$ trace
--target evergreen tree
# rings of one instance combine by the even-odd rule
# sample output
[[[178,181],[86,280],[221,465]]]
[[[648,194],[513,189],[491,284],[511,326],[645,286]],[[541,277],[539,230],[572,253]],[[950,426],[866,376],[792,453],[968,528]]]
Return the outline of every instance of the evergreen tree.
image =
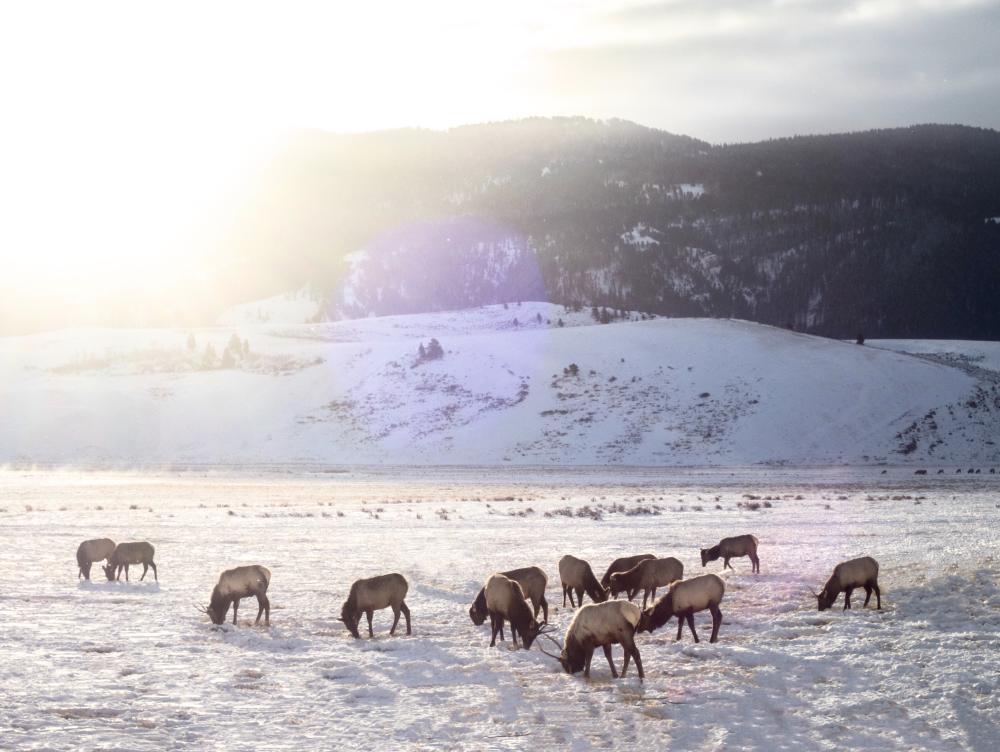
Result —
[[[212,369],[216,367],[218,359],[213,345],[209,341],[206,346],[202,356],[202,369]]]

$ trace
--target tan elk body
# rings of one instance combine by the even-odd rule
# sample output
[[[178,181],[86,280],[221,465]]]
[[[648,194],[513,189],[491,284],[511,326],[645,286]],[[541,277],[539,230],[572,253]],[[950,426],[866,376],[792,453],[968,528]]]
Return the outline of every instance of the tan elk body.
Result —
[[[504,576],[517,582],[521,587],[525,597],[531,602],[536,621],[540,608],[543,613],[543,623],[548,623],[548,605],[544,595],[547,584],[547,576],[541,568],[536,566],[532,566],[503,572]],[[478,626],[482,624],[488,615],[484,585],[478,593],[469,611],[471,620]],[[503,633],[501,628],[501,639],[503,639]]]
[[[565,606],[568,594],[571,606],[583,605],[583,597],[584,591],[596,604],[608,600],[608,592],[597,580],[588,562],[571,555],[565,555],[559,561],[558,567],[563,591],[563,606]],[[573,597],[575,591],[578,603],[575,603]]]
[[[657,558],[652,554],[641,554],[625,557],[621,557],[613,561],[609,566],[600,581],[601,586],[609,589],[611,576],[616,573],[623,572],[630,570],[636,566],[642,561]],[[634,591],[628,594],[630,600],[634,597],[635,593]]]
[[[723,616],[719,607],[725,592],[725,582],[715,574],[708,574],[673,583],[666,594],[660,598],[649,608],[644,611],[639,626],[639,631],[652,631],[664,625],[676,614],[678,621],[678,630],[676,640],[680,640],[684,623],[686,618],[695,642],[699,640],[694,624],[693,614],[707,609],[711,612],[713,620],[713,628],[710,642],[716,643]]]
[[[158,580],[157,567],[153,560],[155,549],[149,542],[128,542],[118,544],[108,560],[109,564],[103,567],[108,580],[119,580],[123,568],[128,582],[129,578],[129,569],[130,565],[142,564],[144,569],[140,580],[143,579],[151,566],[154,573],[154,579]]]
[[[262,565],[249,565],[238,567],[222,572],[211,594],[209,606],[204,610],[214,624],[223,624],[231,603],[233,608],[233,624],[237,624],[237,615],[240,599],[252,596],[257,598],[259,608],[255,624],[259,624],[262,612],[265,616],[265,624],[269,625],[270,602],[266,594],[271,578],[271,571]]]
[[[833,573],[819,594],[815,594],[818,600],[819,612],[831,607],[841,592],[845,592],[845,600],[844,611],[851,608],[850,599],[853,589],[860,587],[864,588],[866,592],[865,607],[867,606],[874,590],[877,600],[877,609],[881,609],[881,594],[878,582],[879,566],[877,560],[867,556],[840,563],[834,568]]]
[[[367,617],[369,636],[373,638],[372,620],[374,611],[386,608],[392,608],[394,619],[389,635],[394,635],[401,613],[405,616],[407,636],[411,634],[410,610],[404,601],[408,591],[408,583],[402,575],[397,572],[365,579],[359,579],[352,584],[348,597],[342,607],[341,619],[355,638],[360,638],[358,627],[362,613]]]
[[[86,540],[79,545],[76,555],[79,569],[78,578],[83,577],[89,581],[93,561],[102,561],[109,558],[114,552],[115,544],[110,538]]]
[[[760,569],[760,562],[757,553],[758,541],[756,537],[748,534],[722,539],[719,544],[708,549],[701,549],[702,567],[706,566],[708,562],[723,558],[725,568],[733,569],[729,562],[730,559],[746,556],[750,558],[752,565],[752,572],[759,573]]]
[[[532,643],[539,633],[539,627],[525,598],[524,592],[519,583],[498,572],[489,578],[485,586],[485,601],[487,612],[490,616],[492,633],[490,647],[495,646],[497,633],[501,633],[504,619],[511,623],[512,640],[516,646],[519,633],[526,649],[530,648]]]
[[[620,593],[625,592],[632,595],[642,589],[643,593],[642,609],[645,609],[650,598],[655,598],[657,588],[669,586],[673,582],[682,579],[684,568],[682,563],[672,556],[660,559],[649,559],[641,561],[633,568],[625,572],[613,573],[610,579],[612,597],[616,597]]]
[[[589,678],[592,658],[596,647],[602,647],[614,678],[619,677],[611,656],[611,644],[622,644],[625,654],[621,675],[625,676],[630,658],[634,658],[640,680],[644,678],[640,654],[633,639],[642,614],[638,606],[628,601],[610,601],[583,606],[579,609],[568,627],[560,660],[565,670],[571,674],[583,670],[584,676]]]

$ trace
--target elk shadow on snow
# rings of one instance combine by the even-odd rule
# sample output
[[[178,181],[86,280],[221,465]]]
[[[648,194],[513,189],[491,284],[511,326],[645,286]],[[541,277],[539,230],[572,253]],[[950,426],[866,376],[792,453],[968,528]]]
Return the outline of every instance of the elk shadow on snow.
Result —
[[[122,594],[136,594],[149,595],[161,592],[161,587],[158,582],[106,581],[102,582],[93,580],[80,580],[76,587],[80,591]]]

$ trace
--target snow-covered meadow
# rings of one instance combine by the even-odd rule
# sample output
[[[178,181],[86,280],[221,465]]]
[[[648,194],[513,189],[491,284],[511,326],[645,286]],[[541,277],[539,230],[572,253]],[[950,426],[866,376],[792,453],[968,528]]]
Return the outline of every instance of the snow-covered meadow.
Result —
[[[0,742],[4,749],[330,749],[351,748],[504,749],[996,749],[1000,723],[1000,565],[996,521],[1000,512],[1000,475],[914,475],[912,468],[659,471],[470,469],[325,472],[319,467],[239,473],[202,470],[147,475],[6,470],[0,474]],[[573,613],[562,607],[555,562],[566,552],[589,559],[600,574],[614,556],[644,552],[680,557],[689,573],[701,573],[698,548],[746,531],[759,537],[762,573],[754,576],[746,559],[725,575],[724,622],[718,644],[674,643],[674,625],[638,641],[648,677],[613,680],[598,651],[591,681],[568,675],[538,650],[489,649],[488,628],[472,626],[466,610],[482,580],[493,570],[538,563],[549,575],[548,596],[560,638]],[[351,580],[395,570],[409,578],[414,635],[389,638],[390,612],[376,613],[376,639],[353,640],[336,618]],[[245,600],[239,625],[215,628],[198,612],[222,568],[260,562],[273,570],[271,629],[251,627],[255,604]],[[155,544],[160,583],[77,582],[74,552],[81,539],[107,535],[118,541],[146,539]],[[838,561],[864,553],[880,560],[884,610],[817,611],[812,596]]]
[[[916,465],[1000,464],[1000,375],[986,356],[996,343],[937,342],[933,353],[910,354],[807,335],[744,321],[650,318],[634,312],[601,326],[589,312],[537,301],[456,311],[309,324],[275,323],[300,314],[301,297],[291,299],[234,311],[225,326],[188,330],[68,330],[0,340],[0,465],[32,466],[35,462],[121,468],[196,464],[326,463],[332,465],[576,465],[673,466],[779,464],[866,464],[906,462]],[[418,353],[434,337],[441,343],[443,358],[420,360]],[[904,349],[920,345],[911,341],[887,343]]]

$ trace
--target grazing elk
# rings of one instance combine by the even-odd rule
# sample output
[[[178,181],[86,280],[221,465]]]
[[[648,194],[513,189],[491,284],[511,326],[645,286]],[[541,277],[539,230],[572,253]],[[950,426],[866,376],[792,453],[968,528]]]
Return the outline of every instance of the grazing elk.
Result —
[[[529,649],[539,633],[539,627],[525,598],[523,590],[518,582],[499,573],[491,576],[484,587],[486,608],[490,617],[492,633],[490,647],[494,647],[497,634],[502,631],[503,621],[510,620],[513,643],[517,645],[517,637],[520,633],[525,649]]]
[[[721,578],[713,574],[708,574],[673,583],[666,594],[656,601],[653,606],[643,612],[637,631],[652,631],[664,625],[676,614],[678,621],[677,641],[681,639],[683,626],[686,618],[695,642],[699,642],[693,619],[694,613],[707,609],[711,612],[713,623],[711,642],[717,642],[722,616],[719,606],[725,591],[725,585]]]
[[[563,593],[563,606],[565,607],[567,594],[572,606],[583,605],[583,593],[587,593],[596,604],[608,600],[608,592],[597,580],[588,562],[570,555],[565,555],[560,560],[558,565]],[[573,597],[575,590],[578,601],[575,604]]]
[[[93,562],[109,559],[115,548],[115,543],[109,538],[85,540],[79,546],[76,554],[79,570],[78,576],[90,581],[90,574]]]
[[[709,562],[717,560],[721,557],[724,561],[724,568],[734,569],[729,563],[729,559],[748,556],[752,563],[752,571],[756,573],[760,572],[760,563],[757,554],[758,541],[755,536],[748,534],[734,537],[722,539],[719,544],[708,549],[701,549],[701,559],[703,568]]]
[[[517,582],[521,587],[526,598],[532,602],[533,614],[536,621],[540,608],[543,613],[543,623],[548,623],[548,606],[545,596],[547,577],[543,570],[536,566],[532,566],[500,573],[506,577]],[[486,603],[485,585],[478,593],[469,610],[469,614],[472,621],[476,626],[482,625],[488,614]],[[503,631],[501,626],[500,636],[503,640]]]
[[[646,608],[648,600],[656,597],[656,591],[658,587],[669,586],[672,582],[683,579],[683,564],[677,559],[673,557],[658,559],[648,559],[640,561],[636,566],[625,572],[615,572],[610,579],[610,588],[611,596],[615,598],[622,592],[629,594],[629,599],[641,589],[643,593],[642,609]]]
[[[108,560],[109,564],[102,567],[109,581],[120,580],[120,574],[124,568],[127,582],[129,578],[129,565],[143,564],[144,569],[140,581],[144,578],[151,566],[154,573],[154,578],[158,583],[157,567],[153,560],[155,549],[149,542],[129,542],[127,543],[119,543]]]
[[[237,625],[237,615],[240,599],[252,596],[256,596],[259,608],[254,625],[259,624],[262,612],[265,617],[265,625],[269,626],[270,604],[266,594],[271,576],[270,570],[260,565],[250,565],[238,567],[222,572],[216,585],[212,590],[209,607],[202,609],[209,617],[214,624],[223,624],[231,603],[233,608],[233,625]]]
[[[877,581],[879,569],[879,564],[871,557],[866,556],[841,563],[834,568],[833,573],[820,593],[812,593],[818,598],[818,611],[823,611],[833,606],[841,591],[845,593],[844,611],[851,608],[850,600],[853,589],[857,587],[862,587],[866,590],[865,608],[868,604],[874,590],[877,600],[877,609],[881,609],[880,589]]]
[[[340,619],[356,639],[360,637],[358,628],[362,612],[367,616],[369,636],[373,638],[372,621],[374,611],[391,607],[394,615],[394,621],[389,633],[393,636],[402,612],[406,620],[406,634],[411,635],[410,611],[404,600],[408,590],[408,583],[402,575],[395,572],[384,575],[355,581],[352,585],[347,599],[343,604]]]
[[[610,585],[611,576],[615,573],[624,572],[629,570],[638,565],[641,561],[656,558],[653,554],[642,554],[631,556],[618,558],[611,563],[600,581],[601,586],[607,589]],[[635,591],[632,591],[627,594],[630,601],[635,595]]]
[[[640,680],[644,678],[640,654],[635,644],[634,636],[641,617],[641,609],[629,601],[611,601],[583,606],[578,610],[568,628],[563,648],[559,660],[566,672],[572,674],[584,670],[584,677],[589,678],[592,658],[596,647],[602,647],[614,678],[619,676],[612,659],[611,644],[622,644],[625,654],[621,677],[625,676],[630,658],[634,658]]]

